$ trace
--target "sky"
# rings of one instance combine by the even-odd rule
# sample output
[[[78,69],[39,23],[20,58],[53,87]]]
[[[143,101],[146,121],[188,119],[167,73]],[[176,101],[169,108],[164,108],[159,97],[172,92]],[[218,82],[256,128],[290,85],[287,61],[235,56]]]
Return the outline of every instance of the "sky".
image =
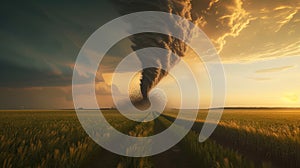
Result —
[[[5,2],[0,8],[0,89],[0,108],[73,108],[72,95],[72,74],[77,55],[80,49],[89,36],[102,25],[111,20],[120,16],[117,11],[116,6],[109,0],[87,2],[83,1],[32,1],[22,2]],[[267,0],[263,1],[257,0],[230,0],[226,1],[218,0],[194,0],[192,9],[200,18],[199,26],[208,36],[218,51],[223,63],[227,82],[226,106],[243,107],[300,107],[300,2],[296,0]],[[113,107],[111,96],[111,80],[113,69],[121,58],[131,52],[129,39],[124,39],[114,46],[107,54],[101,65],[101,71],[96,81],[96,91],[98,100],[103,107]],[[199,84],[201,101],[201,107],[209,107],[211,95],[210,82],[202,62],[194,61],[195,57],[190,51],[184,58],[191,66]],[[160,82],[160,87],[164,88],[169,96],[169,105],[175,108],[179,100],[178,90],[173,79],[169,76]]]

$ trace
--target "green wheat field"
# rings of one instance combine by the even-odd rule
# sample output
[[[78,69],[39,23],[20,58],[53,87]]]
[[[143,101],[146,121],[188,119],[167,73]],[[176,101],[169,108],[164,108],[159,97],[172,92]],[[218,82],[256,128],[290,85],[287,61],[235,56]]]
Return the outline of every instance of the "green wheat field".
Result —
[[[238,168],[245,167],[300,167],[300,109],[226,109],[217,128],[211,137],[203,143],[198,143],[198,136],[205,118],[207,114],[207,110],[199,110],[197,121],[190,132],[184,137],[180,143],[163,153],[151,157],[137,158],[119,156],[103,149],[92,140],[85,132],[78,120],[74,110],[6,110],[0,111],[0,166],[5,167],[116,167],[120,168],[125,167],[131,168],[140,167],[226,167]],[[176,110],[170,110],[165,112],[158,118],[150,122],[140,123],[131,121],[122,116],[117,110],[104,110],[103,113],[107,120],[117,129],[132,136],[146,136],[153,135],[162,131],[172,124],[176,115]]]

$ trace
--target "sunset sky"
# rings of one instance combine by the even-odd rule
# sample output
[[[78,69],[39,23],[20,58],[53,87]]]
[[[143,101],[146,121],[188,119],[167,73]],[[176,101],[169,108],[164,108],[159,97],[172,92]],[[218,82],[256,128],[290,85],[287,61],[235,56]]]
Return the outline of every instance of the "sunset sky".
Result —
[[[193,10],[201,19],[199,26],[211,40],[218,51],[223,63],[227,82],[226,106],[245,107],[265,107],[300,107],[300,0],[267,0],[263,1],[257,0],[244,1],[240,0],[211,0],[193,0]],[[73,108],[71,87],[73,67],[78,53],[82,45],[92,33],[105,23],[119,16],[113,4],[108,0],[88,2],[81,1],[28,1],[20,3],[7,2],[2,4],[0,8],[0,73],[1,77],[0,84],[0,109],[11,108]],[[107,54],[101,65],[102,69],[96,81],[97,85],[96,89],[99,102],[104,108],[113,106],[110,94],[111,80],[113,69],[122,58],[131,52],[129,39],[124,39],[111,49]],[[198,61],[194,61],[195,57],[191,51],[183,59],[189,63],[198,79],[202,107],[208,107],[210,100],[209,80],[202,64]],[[171,77],[167,77],[161,81],[160,86],[164,88],[169,95],[169,105],[175,108],[179,100],[177,90]]]

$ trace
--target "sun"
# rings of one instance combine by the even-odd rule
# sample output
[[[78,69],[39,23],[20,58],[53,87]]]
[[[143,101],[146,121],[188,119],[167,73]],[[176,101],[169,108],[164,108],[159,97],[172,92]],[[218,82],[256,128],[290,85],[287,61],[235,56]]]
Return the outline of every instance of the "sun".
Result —
[[[284,95],[284,100],[290,103],[295,103],[299,102],[299,95],[295,93],[289,93]]]

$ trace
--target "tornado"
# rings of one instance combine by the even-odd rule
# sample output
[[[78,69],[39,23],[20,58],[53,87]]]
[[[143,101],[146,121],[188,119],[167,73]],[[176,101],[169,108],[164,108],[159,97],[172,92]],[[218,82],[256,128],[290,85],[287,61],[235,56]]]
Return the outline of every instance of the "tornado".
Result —
[[[147,68],[143,69],[141,73],[140,86],[140,90],[143,100],[146,101],[148,100],[148,94],[152,88],[154,88],[161,80],[164,77],[169,73],[161,67],[167,67],[167,69],[171,69],[179,61],[180,57],[183,57],[186,53],[187,49],[187,45],[180,40],[168,35],[164,35],[156,33],[141,33],[130,37],[132,44],[131,48],[135,51],[141,49],[149,47],[157,47],[165,49],[171,52],[167,55],[161,56],[155,55],[155,53],[150,57],[146,59],[140,59],[142,65],[148,62],[155,63],[156,67]],[[196,23],[198,18],[192,15],[192,5],[191,0],[114,0],[114,4],[117,6],[118,12],[122,15],[131,13],[135,12],[148,11],[158,11],[170,13],[175,14],[184,18],[191,22]],[[189,41],[192,37],[192,31],[188,24],[185,22],[183,23],[178,23],[173,26],[176,26],[183,30],[182,36],[185,41]],[[171,53],[176,55],[179,57],[174,57]],[[158,26],[164,26],[163,24]],[[165,29],[168,29],[167,25]]]

